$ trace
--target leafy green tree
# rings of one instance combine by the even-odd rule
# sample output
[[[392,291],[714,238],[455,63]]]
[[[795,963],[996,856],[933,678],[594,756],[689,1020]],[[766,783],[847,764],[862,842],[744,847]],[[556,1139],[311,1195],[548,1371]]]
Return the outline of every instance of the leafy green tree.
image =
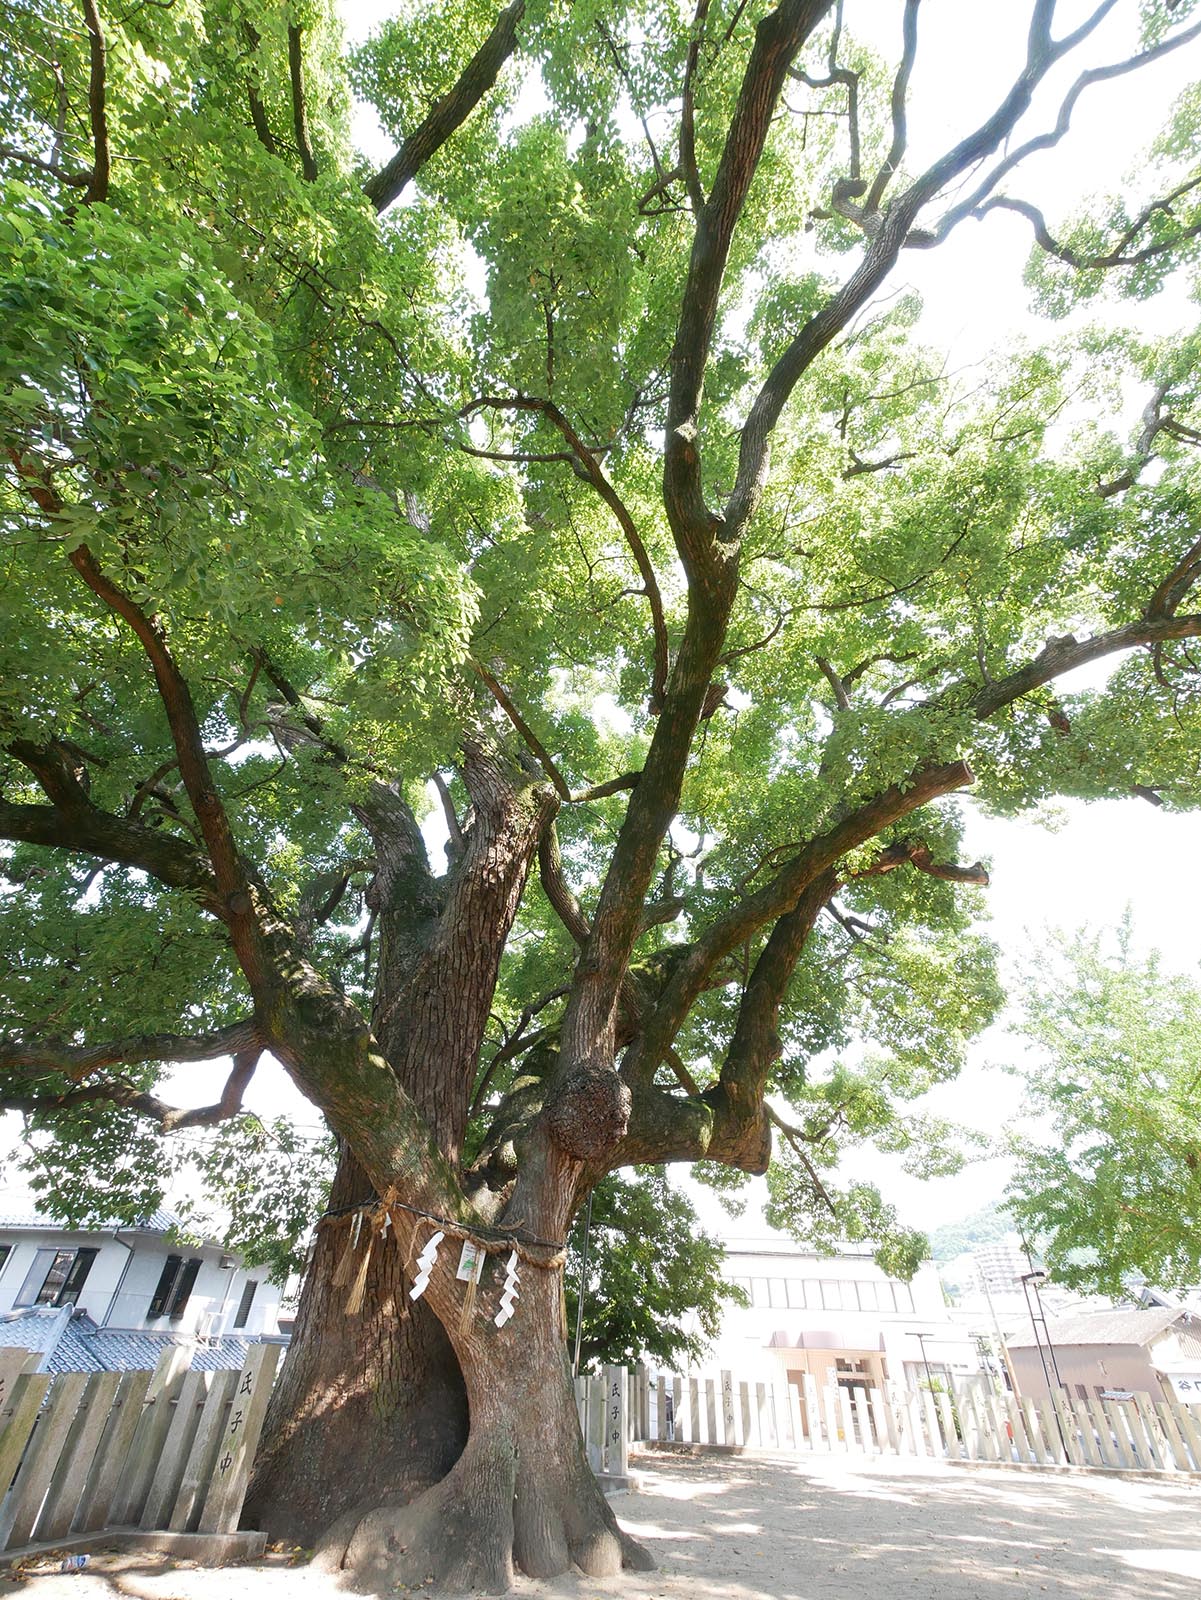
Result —
[[[586,1266],[582,1261],[584,1231],[582,1215],[574,1229],[565,1274],[568,1327],[574,1340],[583,1264],[584,1313],[580,1341],[580,1371],[592,1370],[605,1363],[630,1365],[645,1358],[673,1368],[701,1360],[720,1327],[726,1302],[741,1302],[744,1293],[722,1276],[723,1244],[700,1229],[695,1209],[659,1168],[640,1172],[635,1182],[610,1173],[592,1190]]]
[[[931,1258],[938,1263],[946,1263],[980,1245],[999,1241],[1015,1230],[1014,1218],[998,1203],[990,1202],[960,1220],[949,1222],[931,1230],[929,1240]]]
[[[708,1171],[763,1172],[778,1136],[777,1202],[798,1227],[852,1228],[902,1264],[915,1247],[869,1184],[834,1189],[828,1164],[860,1141],[938,1163],[946,1141],[906,1106],[956,1067],[999,1001],[990,948],[971,932],[987,870],[959,863],[959,792],[1009,812],[1058,794],[1196,796],[1197,344],[1081,331],[956,381],[916,337],[916,298],[879,296],[905,255],[1017,209],[1054,274],[1034,287],[1054,313],[1083,292],[1146,293],[1199,249],[1195,96],[1139,171],[1138,196],[1056,229],[1019,194],[1026,158],[1067,137],[1075,104],[1201,38],[1192,0],[1103,0],[1078,23],[1034,0],[1012,83],[930,161],[907,145],[923,71],[918,0],[895,5],[896,61],[874,58],[834,0],[700,0],[695,8],[613,0],[407,3],[362,50],[346,53],[323,0],[179,0],[167,6],[31,0],[0,55],[5,200],[0,232],[0,514],[8,542],[0,679],[2,1099],[82,1171],[88,1147],[227,1122],[268,1051],[331,1127],[339,1155],[288,1361],[276,1389],[247,1514],[368,1582],[505,1588],[513,1572],[605,1574],[647,1558],[616,1526],[581,1453],[563,1337],[563,1244],[589,1190],[621,1167],[704,1160]],[[349,134],[352,94],[372,106],[396,153],[373,171]],[[164,1075],[229,1059],[224,1085],[170,1102]],[[491,1251],[474,1299],[456,1274],[462,1233]],[[1110,423],[1132,381],[1150,398],[1133,440]],[[100,1178],[145,1193],[151,1146]],[[423,1298],[412,1301],[416,1253],[448,1227]],[[505,1260],[521,1262],[515,1316],[497,1328]],[[1113,671],[1092,689],[1055,687],[1067,672],[1104,661]],[[1126,56],[1100,46],[1107,17],[1124,23]],[[1048,112],[1057,68],[1078,76]]]
[[[1201,985],[1193,978],[1163,971],[1157,955],[1140,960],[1132,951],[1128,924],[1112,949],[1101,936],[1083,933],[1056,941],[1027,976],[1020,1029],[1033,1048],[1033,1064],[1024,1072],[1028,1113],[1036,1119],[1036,1134],[1016,1140],[1017,1173],[1008,1190],[1008,1205],[1026,1233],[1039,1241],[1040,1251],[1057,1282],[1122,1299],[1133,1275],[1168,1289],[1193,1288],[1201,1279],[1201,1102]]]

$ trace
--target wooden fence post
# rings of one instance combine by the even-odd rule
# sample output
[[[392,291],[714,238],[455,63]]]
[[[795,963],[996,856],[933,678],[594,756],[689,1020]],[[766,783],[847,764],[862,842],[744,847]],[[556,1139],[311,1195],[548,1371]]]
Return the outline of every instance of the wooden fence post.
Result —
[[[231,1532],[236,1531],[281,1348],[278,1344],[251,1345],[231,1400],[229,1419],[218,1449],[214,1473],[199,1517],[198,1530],[205,1533]]]
[[[723,1369],[720,1376],[722,1404],[723,1443],[728,1446],[733,1446],[737,1443],[735,1421],[734,1386],[732,1372],[728,1369]]]
[[[28,1373],[18,1376],[9,1392],[9,1401],[2,1414],[3,1428],[0,1432],[0,1487],[0,1549],[7,1548],[11,1519],[15,1514],[16,1487],[13,1481],[22,1460],[48,1390],[50,1381],[47,1375]],[[8,1501],[4,1503],[4,1490],[8,1490]]]
[[[83,1495],[74,1526],[79,1533],[97,1531],[109,1526],[110,1513],[124,1471],[151,1379],[150,1372],[133,1371],[122,1374],[104,1434],[96,1451],[95,1468]]]
[[[173,1506],[165,1524],[170,1531],[193,1531],[203,1498],[216,1465],[219,1447],[239,1374],[233,1371],[224,1371],[215,1374],[197,1424]]]
[[[44,1540],[62,1539],[69,1532],[92,1469],[101,1436],[106,1426],[120,1379],[118,1372],[104,1372],[90,1375],[84,1389],[75,1418],[61,1452],[35,1532],[37,1539]]]
[[[115,1525],[135,1525],[139,1523],[174,1412],[174,1407],[191,1360],[191,1351],[185,1347],[172,1345],[162,1353],[152,1374],[127,1457],[128,1466],[118,1483],[111,1507],[111,1522]]]
[[[48,1405],[38,1420],[38,1424],[22,1460],[0,1524],[0,1548],[16,1548],[29,1542],[42,1511],[43,1504],[63,1447],[73,1423],[89,1375],[85,1373],[66,1373],[58,1376]]]

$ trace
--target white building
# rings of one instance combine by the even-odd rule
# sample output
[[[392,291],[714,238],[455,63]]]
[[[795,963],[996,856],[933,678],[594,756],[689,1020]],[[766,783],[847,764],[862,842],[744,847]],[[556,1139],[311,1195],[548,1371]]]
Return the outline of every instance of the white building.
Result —
[[[723,1272],[749,1295],[748,1307],[729,1306],[712,1355],[716,1364],[744,1377],[786,1379],[800,1390],[802,1375],[808,1371],[819,1385],[876,1386],[890,1380],[914,1389],[929,1376],[945,1380],[978,1372],[980,1364],[974,1340],[948,1317],[936,1268],[925,1262],[909,1283],[887,1276],[866,1253],[850,1247],[835,1257],[822,1257],[792,1248],[778,1238],[729,1242]]]
[[[66,1229],[38,1213],[0,1215],[0,1344],[42,1351],[51,1370],[152,1366],[165,1344],[195,1341],[210,1349],[225,1344],[224,1355],[237,1356],[250,1341],[279,1337],[279,1292],[263,1271],[247,1270],[236,1257],[211,1240],[192,1247],[174,1243],[171,1234],[179,1220],[161,1209],[139,1225]]]
[[[1032,1264],[1017,1233],[1010,1233],[999,1240],[975,1246],[970,1255],[979,1285],[993,1293],[1019,1293],[1021,1277],[1031,1272]]]

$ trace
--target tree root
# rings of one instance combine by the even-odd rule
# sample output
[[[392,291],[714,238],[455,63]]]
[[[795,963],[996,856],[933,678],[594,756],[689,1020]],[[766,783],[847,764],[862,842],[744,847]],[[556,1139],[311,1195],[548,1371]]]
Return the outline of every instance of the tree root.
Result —
[[[611,1508],[590,1476],[578,1483],[571,1471],[558,1476],[546,1461],[520,1467],[510,1432],[496,1428],[470,1442],[463,1456],[445,1479],[407,1504],[383,1502],[364,1516],[350,1515],[332,1527],[317,1551],[316,1562],[327,1571],[337,1571],[354,1589],[378,1593],[420,1587],[451,1593],[504,1593],[511,1587],[515,1568],[535,1579],[551,1579],[575,1567],[593,1578],[611,1577],[624,1569],[646,1571],[655,1566],[647,1550],[619,1529]]]

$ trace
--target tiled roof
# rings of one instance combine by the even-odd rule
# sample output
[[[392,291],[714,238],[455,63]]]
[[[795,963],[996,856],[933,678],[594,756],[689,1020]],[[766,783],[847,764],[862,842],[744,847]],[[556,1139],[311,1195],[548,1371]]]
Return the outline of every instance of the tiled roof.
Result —
[[[73,1315],[70,1307],[58,1309],[34,1308],[0,1318],[0,1347],[24,1348],[44,1355],[43,1370],[53,1374],[86,1371],[151,1371],[166,1348],[181,1346],[192,1349],[191,1370],[224,1370],[242,1367],[253,1339],[236,1335],[223,1336],[203,1343],[170,1333],[101,1328],[86,1313]]]
[[[1189,1317],[1189,1312],[1180,1307],[1134,1308],[1129,1307],[1079,1313],[1071,1316],[1049,1318],[1047,1326],[1049,1338],[1053,1346],[1104,1345],[1145,1345],[1156,1339],[1175,1324]],[[1037,1342],[1031,1328],[1008,1339],[1010,1347],[1032,1346]]]
[[[70,1318],[70,1308],[35,1307],[21,1310],[0,1316],[0,1347],[24,1349],[36,1352],[43,1352],[55,1348]]]
[[[60,1221],[46,1214],[35,1211],[14,1214],[0,1215],[0,1230],[40,1230],[70,1233],[90,1233],[122,1231],[166,1232],[181,1225],[181,1218],[160,1206],[146,1217],[131,1224],[112,1219],[100,1219],[75,1227],[67,1227]]]
[[[136,1330],[116,1330],[99,1327],[86,1315],[71,1319],[49,1358],[46,1369],[52,1372],[152,1370],[164,1351],[173,1346],[192,1347],[192,1370],[222,1370],[242,1366],[251,1341],[243,1337],[227,1336],[199,1343],[180,1336]]]

